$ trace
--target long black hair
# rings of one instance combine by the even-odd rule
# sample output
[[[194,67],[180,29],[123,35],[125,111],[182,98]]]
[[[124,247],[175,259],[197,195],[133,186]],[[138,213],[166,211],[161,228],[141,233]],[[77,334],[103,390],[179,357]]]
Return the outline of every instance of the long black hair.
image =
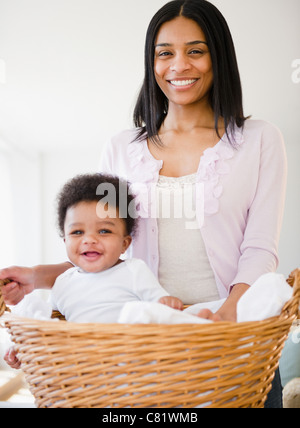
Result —
[[[161,144],[158,134],[160,128],[168,112],[168,100],[156,82],[154,71],[155,41],[160,28],[164,23],[181,16],[194,20],[200,27],[205,34],[212,61],[214,81],[210,93],[210,101],[214,114],[216,132],[220,136],[218,130],[218,121],[222,117],[224,121],[227,136],[229,137],[235,126],[242,127],[246,119],[243,112],[242,91],[240,78],[234,45],[229,28],[225,19],[218,9],[207,0],[173,0],[162,7],[152,19],[147,30],[145,48],[145,73],[144,80],[134,111],[134,124],[139,130],[136,139],[141,140],[145,135],[157,144]]]

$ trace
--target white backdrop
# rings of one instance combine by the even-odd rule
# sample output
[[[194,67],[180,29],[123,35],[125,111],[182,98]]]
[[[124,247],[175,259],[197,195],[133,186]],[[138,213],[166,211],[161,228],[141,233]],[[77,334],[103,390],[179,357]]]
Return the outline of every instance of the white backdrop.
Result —
[[[14,228],[19,232],[14,234],[15,252],[11,262],[19,264],[54,263],[65,259],[65,251],[55,228],[54,202],[57,192],[67,179],[78,173],[96,171],[104,142],[113,134],[132,125],[131,118],[134,102],[143,77],[143,51],[146,28],[152,16],[166,2],[162,0],[116,0],[112,2],[101,0],[0,0],[0,139],[10,150],[14,166],[12,172],[15,185],[13,194]],[[299,192],[300,176],[299,160],[300,112],[300,0],[211,0],[225,16],[231,29],[236,47],[244,92],[245,114],[270,121],[280,128],[285,138],[289,165],[289,175],[286,211],[280,245],[280,271],[286,274],[300,264],[300,226],[299,222],[300,198]],[[19,182],[22,193],[22,205],[16,187]],[[25,218],[28,227],[20,227]]]

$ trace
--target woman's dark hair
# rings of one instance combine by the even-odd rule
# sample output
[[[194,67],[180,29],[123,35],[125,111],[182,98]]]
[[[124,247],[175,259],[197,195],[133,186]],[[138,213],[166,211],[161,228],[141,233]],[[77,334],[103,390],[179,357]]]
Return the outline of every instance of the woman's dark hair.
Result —
[[[137,227],[137,219],[134,202],[134,196],[130,194],[129,185],[126,181],[122,180],[115,176],[100,174],[86,174],[84,175],[79,175],[68,181],[63,187],[57,198],[57,221],[60,234],[64,238],[64,229],[65,221],[68,209],[76,205],[81,202],[90,202],[94,201],[98,202],[105,198],[106,203],[112,204],[112,206],[118,209],[118,214],[119,218],[123,219],[126,229],[128,235],[134,235]]]
[[[145,77],[134,111],[134,125],[140,129],[136,139],[141,140],[145,134],[155,143],[161,144],[158,134],[160,128],[163,123],[168,111],[168,100],[156,82],[154,71],[155,41],[160,27],[165,23],[181,16],[191,19],[197,23],[205,34],[212,61],[214,79],[210,95],[210,101],[214,114],[216,132],[221,139],[218,130],[218,119],[223,117],[227,136],[229,137],[235,126],[242,127],[246,119],[243,112],[242,91],[240,78],[233,40],[226,20],[216,7],[206,0],[175,0],[166,4],[155,14],[150,23],[147,31],[145,49]]]

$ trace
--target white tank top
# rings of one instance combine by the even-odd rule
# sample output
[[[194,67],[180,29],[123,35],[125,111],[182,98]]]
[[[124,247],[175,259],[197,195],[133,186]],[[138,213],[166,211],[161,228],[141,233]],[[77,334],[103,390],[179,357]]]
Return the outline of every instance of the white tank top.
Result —
[[[177,178],[160,176],[158,181],[156,194],[157,202],[157,213],[159,244],[159,280],[161,284],[170,294],[179,298],[186,304],[191,304],[219,300],[219,296],[214,275],[210,265],[201,233],[196,218],[195,205],[195,189],[197,175],[191,175]]]

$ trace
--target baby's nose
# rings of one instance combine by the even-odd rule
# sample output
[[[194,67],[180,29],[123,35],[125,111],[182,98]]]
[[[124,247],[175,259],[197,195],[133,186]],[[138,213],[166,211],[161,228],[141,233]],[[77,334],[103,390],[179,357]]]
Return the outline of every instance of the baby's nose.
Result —
[[[98,236],[96,234],[90,233],[88,234],[86,234],[84,238],[84,242],[87,243],[96,243],[98,239]]]

